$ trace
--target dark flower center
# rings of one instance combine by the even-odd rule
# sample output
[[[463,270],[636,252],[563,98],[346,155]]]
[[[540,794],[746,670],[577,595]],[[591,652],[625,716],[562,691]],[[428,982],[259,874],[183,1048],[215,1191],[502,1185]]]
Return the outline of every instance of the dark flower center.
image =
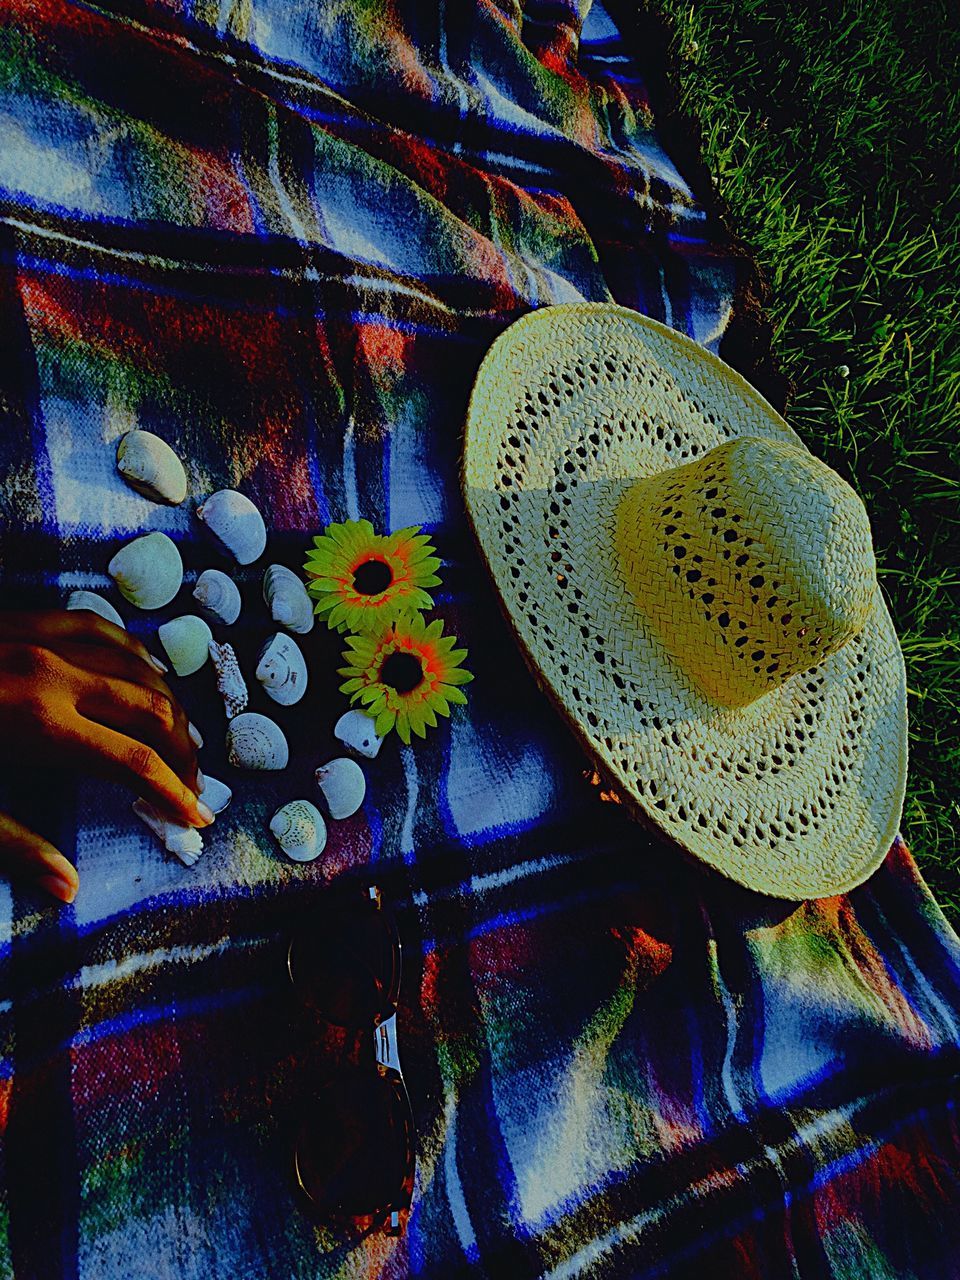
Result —
[[[383,662],[380,673],[381,682],[390,686],[399,693],[404,694],[413,691],[423,680],[423,670],[421,660],[412,654],[404,652],[392,652]]]
[[[368,560],[359,565],[355,570],[353,576],[354,587],[360,594],[371,595],[377,594],[387,589],[392,581],[392,574],[389,565],[382,560]]]

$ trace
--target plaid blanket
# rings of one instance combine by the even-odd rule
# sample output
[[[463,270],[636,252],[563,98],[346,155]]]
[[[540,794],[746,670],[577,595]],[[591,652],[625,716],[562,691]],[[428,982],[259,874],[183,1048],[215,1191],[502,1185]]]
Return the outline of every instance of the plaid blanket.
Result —
[[[0,1274],[21,1278],[488,1277],[857,1278],[956,1277],[960,1255],[957,1076],[960,1065],[960,947],[899,839],[870,882],[842,897],[786,904],[741,890],[640,831],[584,777],[588,764],[523,668],[469,537],[458,485],[460,431],[472,379],[491,340],[526,309],[576,299],[613,300],[670,323],[716,352],[735,327],[747,267],[664,151],[643,78],[607,8],[565,0],[318,0],[3,0],[0,26],[3,604],[57,605],[73,587],[104,590],[155,652],[157,622],[191,609],[190,583],[218,557],[191,512],[216,487],[239,486],[267,513],[267,557],[237,575],[245,610],[229,633],[247,670],[270,625],[259,592],[265,563],[300,565],[309,537],[328,521],[368,516],[379,529],[425,524],[444,561],[439,613],[470,650],[469,706],[412,748],[391,739],[370,765],[364,809],[332,827],[325,857],[305,867],[283,861],[266,829],[276,806],[312,790],[312,768],[336,753],[338,640],[318,630],[304,640],[313,684],[300,707],[275,709],[292,745],[283,773],[241,777],[224,762],[223,715],[208,668],[173,685],[206,740],[201,766],[236,789],[195,868],[173,861],[132,815],[127,793],[91,779],[9,772],[0,803],[77,859],[82,888],[69,909],[0,883]],[[405,942],[399,1045],[420,1137],[415,1207],[405,1237],[346,1247],[312,1228],[292,1199],[288,1124],[321,1068],[285,994],[284,939],[334,878],[380,883]],[[104,570],[115,549],[143,530],[165,530],[182,550],[188,583],[168,609],[144,615],[120,602]],[[125,487],[114,471],[114,442],[135,425],[172,441],[188,467],[192,497],[180,508],[157,507]]]

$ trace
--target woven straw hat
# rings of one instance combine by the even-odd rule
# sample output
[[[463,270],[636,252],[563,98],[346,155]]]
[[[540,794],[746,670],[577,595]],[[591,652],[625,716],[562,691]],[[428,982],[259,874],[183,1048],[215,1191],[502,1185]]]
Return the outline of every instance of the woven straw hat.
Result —
[[[794,431],[743,378],[695,342],[630,310],[608,303],[542,308],[519,319],[493,343],[479,370],[468,410],[463,459],[464,495],[476,534],[509,618],[536,674],[631,808],[718,871],[749,888],[788,900],[839,894],[863,882],[882,861],[899,827],[907,775],[905,672],[897,637],[878,585],[869,525],[863,503],[839,476],[809,452]]]

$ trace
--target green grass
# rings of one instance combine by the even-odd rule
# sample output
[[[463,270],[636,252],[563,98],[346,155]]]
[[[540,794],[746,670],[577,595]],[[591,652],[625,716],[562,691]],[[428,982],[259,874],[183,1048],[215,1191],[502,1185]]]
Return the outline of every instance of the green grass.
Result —
[[[960,929],[960,434],[960,28],[952,5],[936,0],[842,0],[831,6],[777,4],[766,0],[657,0],[673,27],[680,72],[680,109],[700,122],[704,158],[731,228],[754,250],[768,286],[767,310],[774,327],[774,354],[796,389],[786,415],[810,448],[855,486],[870,513],[880,577],[904,651],[909,692],[910,770],[902,830],[928,883],[954,927]]]

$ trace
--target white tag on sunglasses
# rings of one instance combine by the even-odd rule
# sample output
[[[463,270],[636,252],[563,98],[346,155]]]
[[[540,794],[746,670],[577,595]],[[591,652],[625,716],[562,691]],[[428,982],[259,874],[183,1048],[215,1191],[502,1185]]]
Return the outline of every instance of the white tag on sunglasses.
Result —
[[[374,1042],[376,1061],[382,1066],[395,1069],[401,1076],[398,1051],[396,1025],[397,1015],[395,1013],[374,1028]]]

